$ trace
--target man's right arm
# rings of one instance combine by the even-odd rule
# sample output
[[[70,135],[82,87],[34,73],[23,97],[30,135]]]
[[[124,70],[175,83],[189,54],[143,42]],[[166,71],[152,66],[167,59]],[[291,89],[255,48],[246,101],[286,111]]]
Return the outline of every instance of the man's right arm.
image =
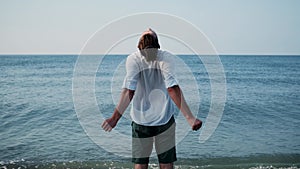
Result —
[[[179,86],[177,85],[173,86],[168,88],[168,93],[171,98],[178,108],[179,108],[183,115],[186,119],[192,128],[193,130],[197,130],[201,128],[202,124],[202,121],[196,118],[195,118],[185,100],[182,92]]]

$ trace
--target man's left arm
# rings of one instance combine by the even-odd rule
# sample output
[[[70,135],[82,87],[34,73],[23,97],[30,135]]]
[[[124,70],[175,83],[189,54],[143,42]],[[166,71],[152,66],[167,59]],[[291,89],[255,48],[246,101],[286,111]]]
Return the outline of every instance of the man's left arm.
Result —
[[[134,95],[134,90],[131,90],[124,88],[122,92],[121,93],[120,100],[113,113],[112,116],[104,121],[101,126],[102,126],[103,130],[110,132],[117,124],[119,120],[122,116],[122,114],[123,114],[130,103]]]

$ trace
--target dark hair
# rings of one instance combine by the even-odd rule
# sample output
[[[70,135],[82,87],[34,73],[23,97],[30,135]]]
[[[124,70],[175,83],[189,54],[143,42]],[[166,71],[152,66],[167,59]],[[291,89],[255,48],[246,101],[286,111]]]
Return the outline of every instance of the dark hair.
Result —
[[[138,46],[139,50],[147,49],[151,48],[155,48],[159,49],[160,47],[158,40],[158,38],[150,34],[146,34],[142,36],[139,41]]]

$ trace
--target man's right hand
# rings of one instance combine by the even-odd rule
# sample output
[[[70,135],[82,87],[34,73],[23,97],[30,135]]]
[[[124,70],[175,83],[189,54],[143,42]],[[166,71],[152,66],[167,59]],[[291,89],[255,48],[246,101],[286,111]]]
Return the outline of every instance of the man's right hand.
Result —
[[[195,120],[192,126],[192,130],[196,131],[200,129],[202,126],[202,121],[198,119],[195,119]]]

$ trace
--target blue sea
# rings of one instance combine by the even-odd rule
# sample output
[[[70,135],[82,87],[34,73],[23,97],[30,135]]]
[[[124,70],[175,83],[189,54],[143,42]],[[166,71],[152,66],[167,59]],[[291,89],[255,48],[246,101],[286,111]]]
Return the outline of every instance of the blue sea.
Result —
[[[223,67],[226,80],[226,102],[220,123],[209,139],[204,142],[199,142],[199,135],[201,130],[196,132],[188,130],[183,138],[177,143],[177,152],[178,160],[175,164],[175,168],[243,168],[260,169],[281,168],[288,169],[300,168],[300,56],[238,55],[221,55],[220,60]],[[100,146],[88,135],[80,122],[74,105],[73,92],[73,86],[74,70],[78,56],[74,55],[0,55],[0,168],[4,169],[9,168],[132,168],[131,159],[120,154],[108,152],[106,148]],[[122,80],[123,80],[125,55],[105,55],[95,74],[95,93],[98,106],[104,117],[108,117],[112,112],[116,102],[112,101],[118,97]],[[200,58],[194,55],[179,55],[178,57],[185,63],[193,78],[180,81],[184,89],[186,99],[192,107],[198,103],[197,115],[204,123],[208,114],[212,98],[210,77]],[[131,128],[129,118],[123,118],[114,130],[119,131],[121,135],[130,135]],[[157,160],[154,155],[151,159],[150,168],[158,168]],[[198,91],[189,92],[190,86],[194,80]],[[94,119],[100,123],[94,130],[101,130],[100,125],[103,119]],[[126,141],[121,138],[111,138],[121,142]],[[185,123],[176,126],[189,125]],[[181,70],[181,66],[175,69]]]

